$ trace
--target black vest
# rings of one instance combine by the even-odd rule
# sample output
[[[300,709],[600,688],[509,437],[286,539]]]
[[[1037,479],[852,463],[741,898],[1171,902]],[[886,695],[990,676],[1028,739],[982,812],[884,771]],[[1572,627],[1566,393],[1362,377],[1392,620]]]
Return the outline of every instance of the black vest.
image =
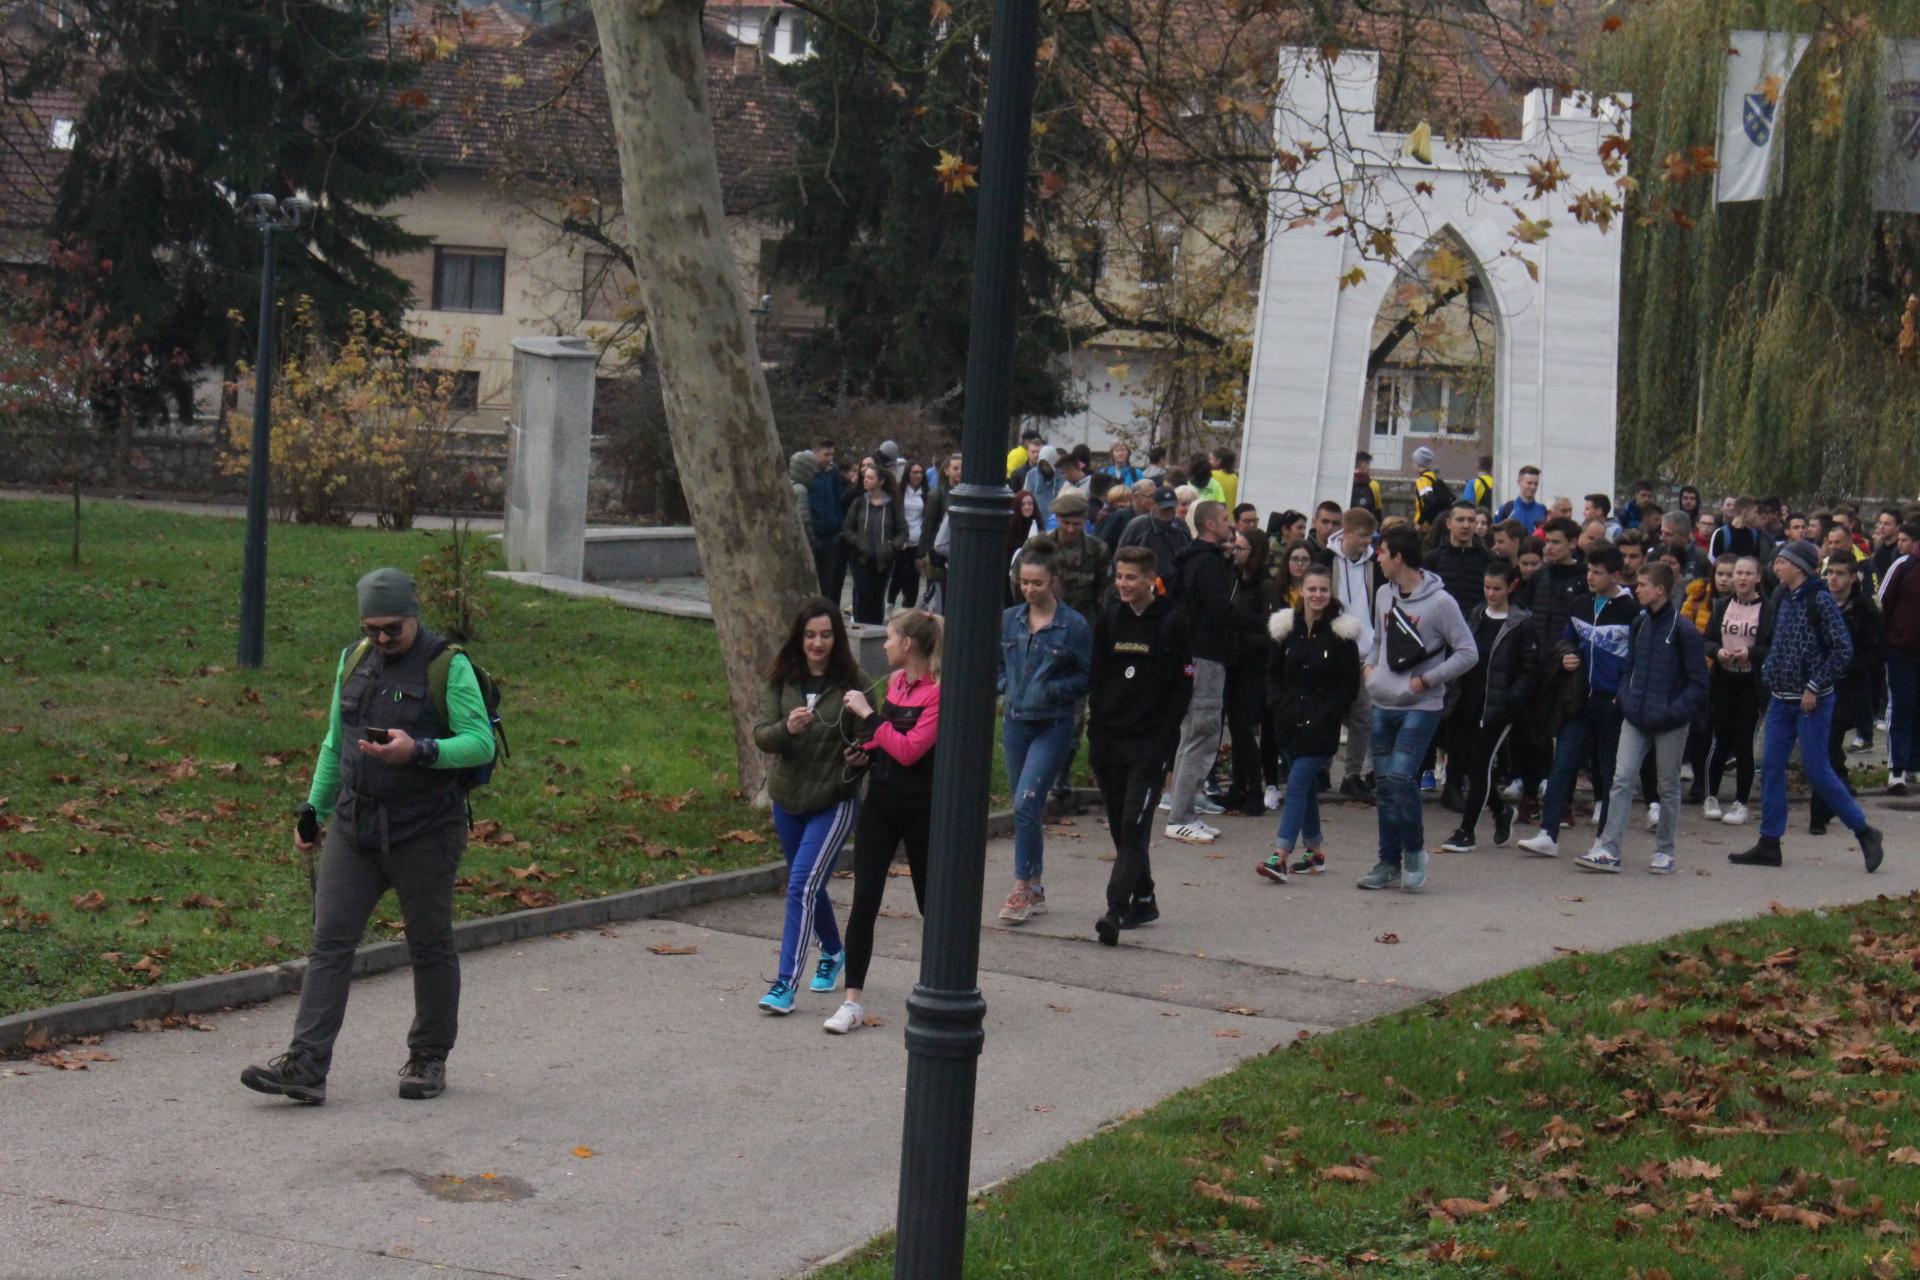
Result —
[[[443,638],[422,628],[408,652],[391,659],[372,647],[355,670],[347,674],[339,695],[342,729],[339,745],[339,764],[342,783],[337,809],[342,818],[367,817],[382,809],[391,840],[403,839],[453,812],[465,815],[459,800],[460,771],[432,769],[408,763],[387,764],[361,751],[357,744],[368,728],[399,729],[415,739],[449,737],[450,733],[432,699],[428,675],[429,664],[449,643]]]

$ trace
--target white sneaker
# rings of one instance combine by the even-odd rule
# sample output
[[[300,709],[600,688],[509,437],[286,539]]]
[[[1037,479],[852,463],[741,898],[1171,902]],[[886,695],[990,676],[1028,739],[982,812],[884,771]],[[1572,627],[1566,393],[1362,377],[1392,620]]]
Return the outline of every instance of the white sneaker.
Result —
[[[1747,807],[1739,802],[1735,802],[1727,807],[1721,820],[1728,825],[1745,825],[1748,820],[1748,812]]]
[[[1549,858],[1557,857],[1558,853],[1557,839],[1542,831],[1519,842],[1518,847],[1533,856]]]
[[[837,1035],[846,1034],[864,1025],[862,1005],[848,1001],[842,1003],[838,1010],[823,1023],[823,1031]]]
[[[1647,826],[1649,830],[1656,830],[1660,821],[1661,805],[1656,802],[1649,805],[1647,811]]]
[[[1265,788],[1263,799],[1264,807],[1268,810],[1279,810],[1282,806],[1282,793],[1278,786],[1270,785]]]
[[[1214,842],[1217,834],[1195,821],[1184,824],[1167,826],[1164,831],[1165,837],[1174,841],[1198,845],[1208,845]]]
[[[1703,803],[1703,816],[1710,821],[1723,821],[1723,810],[1716,796],[1708,796]]]
[[[1523,782],[1519,779],[1515,779],[1504,788],[1501,793],[1504,798],[1510,801],[1516,801],[1521,798],[1523,791]]]
[[[1651,874],[1660,875],[1673,875],[1676,869],[1675,859],[1671,853],[1657,852],[1653,856],[1649,869]]]
[[[1685,783],[1692,783],[1694,779],[1693,766],[1689,763],[1683,762],[1680,772],[1680,780]]]
[[[1171,812],[1171,805],[1170,792],[1163,790],[1163,796],[1157,807],[1159,811],[1167,812]]]
[[[1222,833],[1220,829],[1196,818],[1191,825],[1196,826],[1207,832],[1209,836],[1217,839]]]

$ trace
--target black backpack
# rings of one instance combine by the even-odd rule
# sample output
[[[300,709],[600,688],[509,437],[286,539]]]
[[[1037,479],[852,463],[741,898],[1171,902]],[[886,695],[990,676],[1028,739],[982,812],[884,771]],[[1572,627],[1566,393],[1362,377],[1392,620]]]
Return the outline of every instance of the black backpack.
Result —
[[[1456,493],[1435,469],[1421,474],[1431,477],[1431,486],[1421,501],[1419,524],[1431,523],[1452,507],[1457,499]]]

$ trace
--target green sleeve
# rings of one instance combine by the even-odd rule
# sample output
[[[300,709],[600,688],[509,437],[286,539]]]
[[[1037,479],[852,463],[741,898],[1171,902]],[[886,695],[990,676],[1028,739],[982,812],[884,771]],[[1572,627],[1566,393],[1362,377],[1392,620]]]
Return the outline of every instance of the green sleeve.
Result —
[[[482,694],[470,660],[463,654],[455,654],[449,665],[446,694],[447,714],[452,736],[439,740],[440,752],[434,767],[440,769],[463,769],[483,765],[494,759],[495,739]]]
[[[337,666],[335,687],[330,703],[329,723],[309,790],[308,802],[323,818],[333,810],[340,784],[338,749],[343,732],[340,705],[340,694],[346,656],[352,649],[343,650]]]

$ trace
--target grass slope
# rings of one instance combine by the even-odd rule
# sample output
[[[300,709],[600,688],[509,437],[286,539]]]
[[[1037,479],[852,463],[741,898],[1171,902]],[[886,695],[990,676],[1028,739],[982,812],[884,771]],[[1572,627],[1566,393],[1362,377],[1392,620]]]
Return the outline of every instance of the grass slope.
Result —
[[[243,524],[96,502],[86,505],[86,564],[66,564],[68,508],[59,502],[0,501],[0,577],[8,596],[0,633],[0,1014],[151,983],[241,968],[303,955],[309,935],[307,869],[291,845],[291,809],[305,798],[339,651],[358,634],[352,587],[359,574],[386,563],[413,571],[444,535],[278,526],[271,530],[267,665],[257,672],[233,669]],[[503,679],[513,755],[474,801],[481,823],[464,865],[456,909],[467,918],[749,865],[779,857],[764,820],[734,795],[733,742],[712,627],[499,584],[474,652]],[[376,935],[397,933],[398,908],[387,899]]]
[[[1132,1277],[1741,1277],[1898,1277],[1920,1272],[1920,1143],[1916,1104],[1920,1046],[1920,897],[1839,910],[1775,916],[1599,956],[1572,956],[1373,1023],[1297,1043],[1179,1095],[1072,1148],[979,1202],[971,1218],[966,1275],[1050,1280]],[[854,1261],[823,1273],[833,1280],[876,1280],[891,1273],[890,1241],[878,1241]]]

